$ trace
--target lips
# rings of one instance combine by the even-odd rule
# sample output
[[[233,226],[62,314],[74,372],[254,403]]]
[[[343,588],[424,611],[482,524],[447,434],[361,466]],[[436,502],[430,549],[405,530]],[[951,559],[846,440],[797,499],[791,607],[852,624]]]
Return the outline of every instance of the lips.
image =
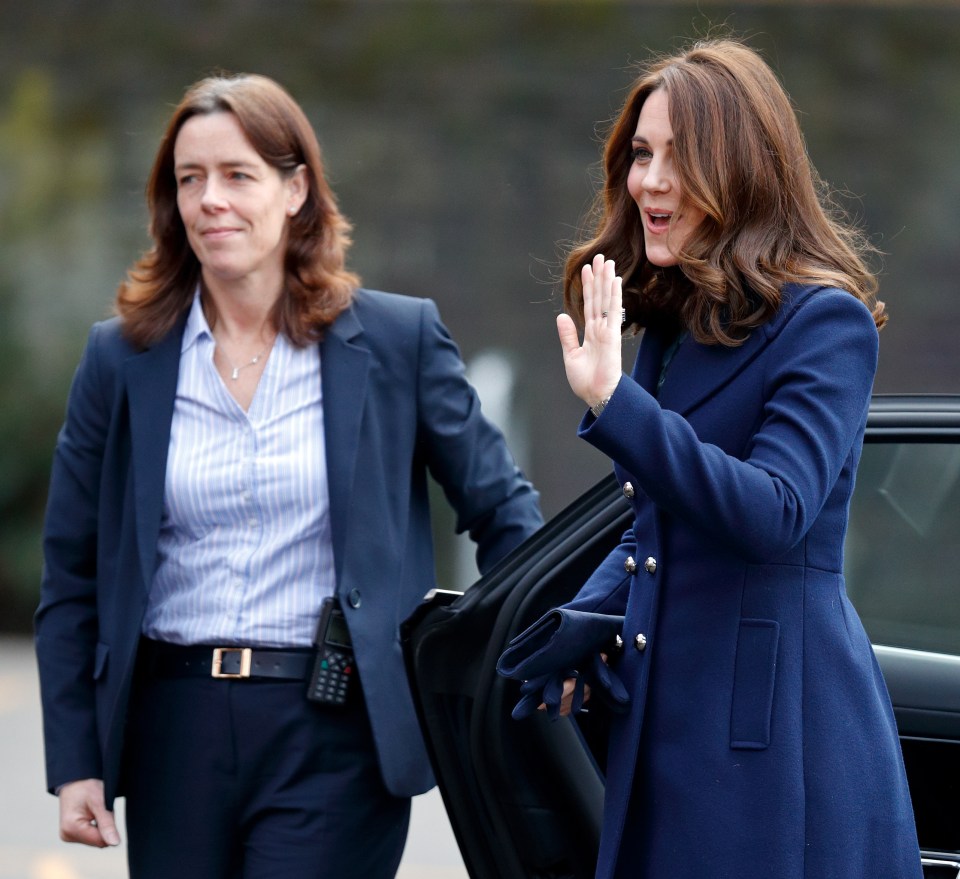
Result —
[[[214,240],[226,237],[241,230],[234,227],[211,227],[211,228],[200,230],[200,235],[204,238],[210,240]]]
[[[646,219],[646,225],[651,232],[658,234],[668,231],[673,217],[673,211],[650,208],[645,208],[644,212]]]

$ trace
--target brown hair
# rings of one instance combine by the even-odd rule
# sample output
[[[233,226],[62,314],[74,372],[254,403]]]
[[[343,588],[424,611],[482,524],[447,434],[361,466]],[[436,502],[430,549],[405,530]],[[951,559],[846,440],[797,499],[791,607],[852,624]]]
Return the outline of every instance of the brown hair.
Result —
[[[788,282],[821,283],[845,289],[868,305],[879,328],[887,321],[883,303],[876,300],[877,282],[863,258],[874,250],[834,204],[810,162],[792,104],[773,72],[755,51],[732,39],[700,41],[678,55],[653,60],[641,70],[606,140],[603,160],[606,183],[593,208],[596,225],[593,237],[572,249],[566,260],[563,282],[565,310],[582,323],[581,267],[598,252],[615,261],[622,279],[627,322],[640,326],[661,322],[688,329],[699,343],[736,345],[774,314],[781,303],[781,287]],[[681,203],[699,208],[706,216],[678,254],[678,266],[662,270],[646,261],[641,215],[627,189],[633,137],[645,98],[660,88],[668,94],[675,166],[682,191]]]
[[[174,171],[174,149],[179,130],[192,116],[224,112],[233,113],[257,154],[286,177],[303,164],[309,189],[305,202],[296,215],[289,219],[284,288],[273,315],[275,326],[299,346],[315,340],[351,302],[359,277],[345,269],[345,256],[350,244],[350,224],[340,213],[334,195],[325,178],[318,141],[303,111],[284,89],[268,77],[250,75],[208,77],[189,87],[170,119],[156,155],[146,189],[153,245],[130,269],[117,291],[116,309],[122,319],[125,335],[143,348],[165,336],[190,304],[200,277],[200,265],[190,246],[177,206],[177,186]]]

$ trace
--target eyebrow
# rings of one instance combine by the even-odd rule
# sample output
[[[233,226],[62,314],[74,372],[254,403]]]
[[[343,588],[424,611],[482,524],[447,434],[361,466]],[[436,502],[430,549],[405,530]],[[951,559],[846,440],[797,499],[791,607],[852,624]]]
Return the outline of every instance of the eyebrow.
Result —
[[[238,169],[253,169],[257,167],[254,163],[242,160],[228,160],[219,163],[215,166],[219,168]],[[174,170],[177,171],[188,169],[203,169],[204,163],[192,160],[174,164]]]
[[[631,143],[636,144],[644,144],[649,145],[648,139],[642,136],[634,135],[631,139]],[[674,142],[673,138],[670,138],[666,143],[667,146],[672,146]]]

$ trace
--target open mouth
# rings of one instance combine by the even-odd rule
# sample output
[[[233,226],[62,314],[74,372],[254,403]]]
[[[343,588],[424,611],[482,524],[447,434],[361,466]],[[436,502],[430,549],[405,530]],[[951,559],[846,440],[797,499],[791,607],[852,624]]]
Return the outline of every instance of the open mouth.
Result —
[[[655,232],[664,232],[668,230],[673,216],[672,212],[654,211],[646,210],[647,223],[651,230]]]

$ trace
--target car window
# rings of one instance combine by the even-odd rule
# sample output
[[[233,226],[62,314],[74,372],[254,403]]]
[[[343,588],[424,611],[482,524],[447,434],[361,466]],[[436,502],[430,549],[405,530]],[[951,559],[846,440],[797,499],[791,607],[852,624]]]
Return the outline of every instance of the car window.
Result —
[[[881,443],[865,444],[853,498],[846,544],[846,575],[848,592],[874,644],[960,655],[960,445],[949,443]]]

